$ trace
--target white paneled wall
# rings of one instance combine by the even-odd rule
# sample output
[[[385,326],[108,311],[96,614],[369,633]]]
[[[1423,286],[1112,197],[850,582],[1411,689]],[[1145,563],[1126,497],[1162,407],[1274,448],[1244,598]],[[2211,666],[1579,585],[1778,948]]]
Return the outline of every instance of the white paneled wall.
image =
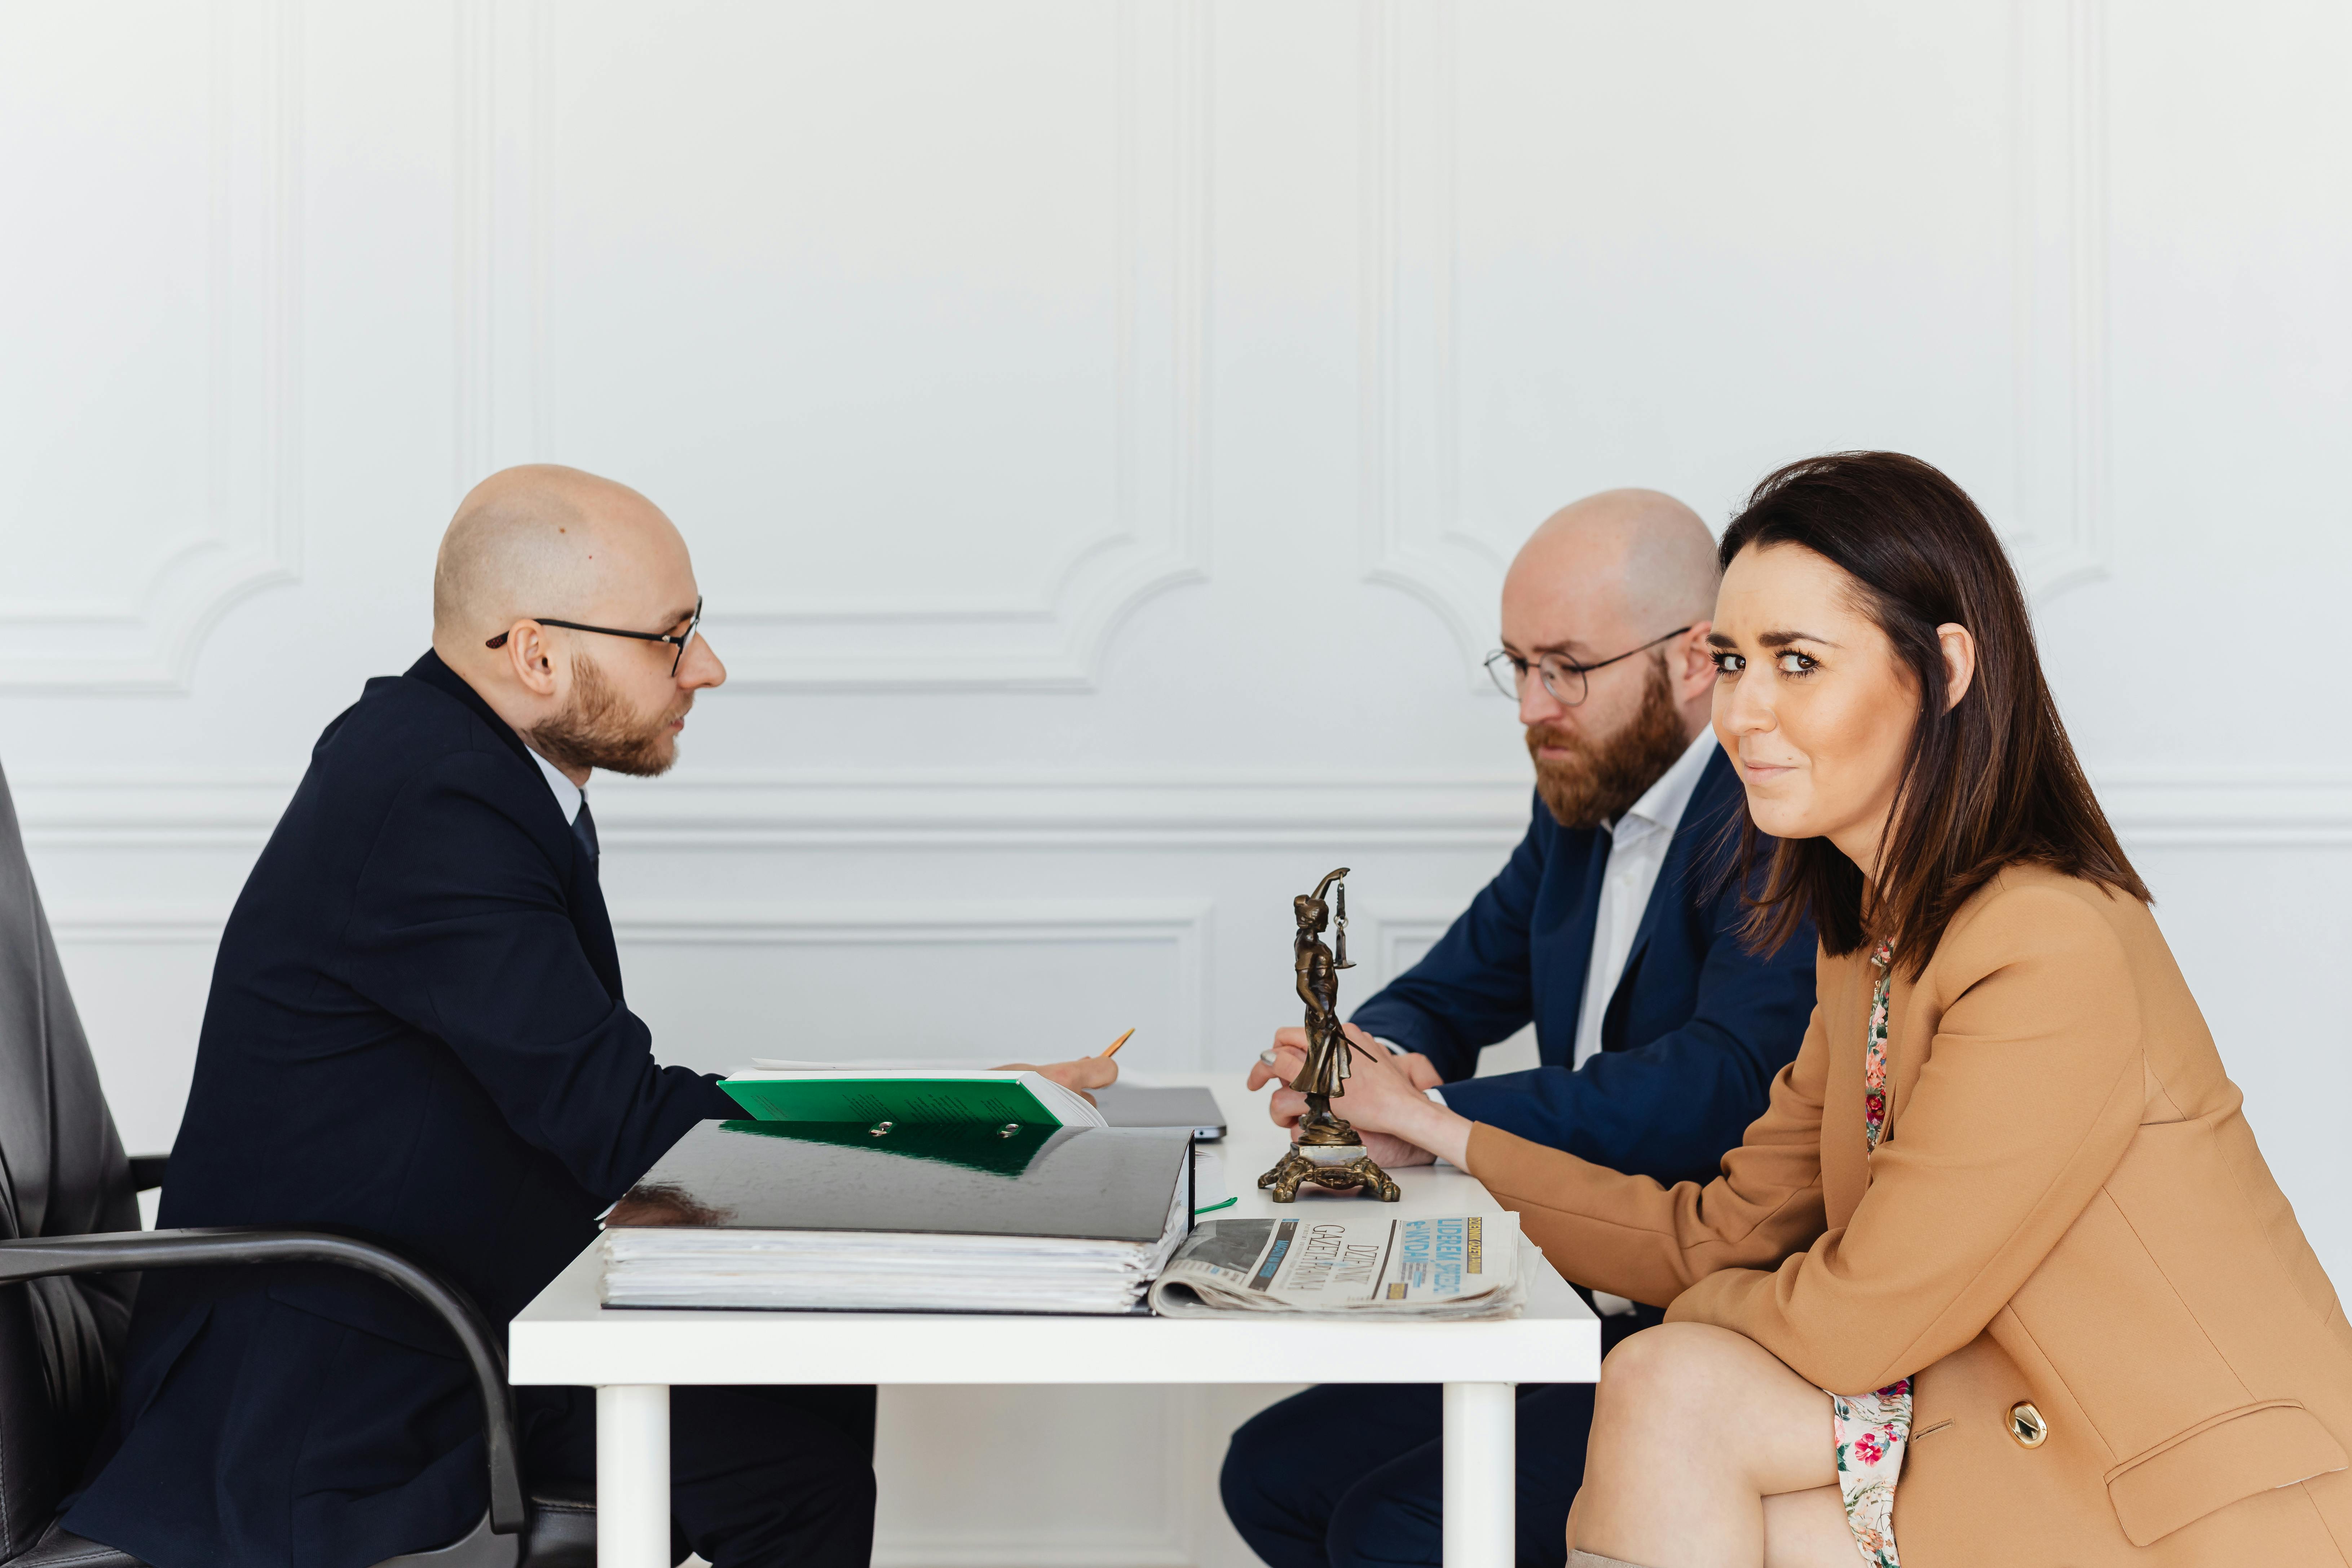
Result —
[[[2352,538],[2339,468],[2352,409],[2351,13],[2322,0],[1623,5],[1538,0],[874,0],[853,5],[592,0],[23,0],[0,17],[0,742],[80,1005],[129,1141],[162,1148],[176,1125],[216,931],[323,723],[426,643],[431,552],[457,494],[492,467],[545,458],[615,474],[665,504],[693,543],[730,685],[699,704],[673,778],[594,786],[629,990],[670,1058],[714,1068],[759,1051],[1076,1053],[1137,1024],[1133,1068],[1239,1068],[1290,1014],[1287,899],[1336,864],[1354,867],[1358,999],[1423,949],[1522,830],[1528,779],[1511,712],[1478,679],[1503,562],[1546,510],[1608,484],[1664,487],[1719,521],[1762,470],[1811,450],[1895,445],[1944,464],[1979,496],[2026,569],[2061,700],[2306,1226],[2339,1276],[2352,1268],[2349,1029],[2333,980],[2352,934],[2352,757],[2326,680]],[[886,1406],[884,1562],[914,1566],[1244,1563],[1213,1501],[1222,1435],[1272,1391],[908,1390]]]

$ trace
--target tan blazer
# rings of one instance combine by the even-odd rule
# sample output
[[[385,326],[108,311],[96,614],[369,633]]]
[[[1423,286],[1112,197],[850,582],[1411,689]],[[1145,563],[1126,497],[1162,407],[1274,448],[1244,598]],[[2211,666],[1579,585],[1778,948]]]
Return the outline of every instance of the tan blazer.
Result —
[[[2149,911],[2135,900],[2042,869],[2016,868],[1969,901],[1916,984],[1896,975],[1890,1004],[1890,1104],[1879,1150],[1865,1153],[1863,1055],[1874,973],[1864,956],[1819,962],[1817,1009],[1800,1053],[1716,1181],[1664,1188],[1477,1125],[1467,1146],[1470,1167],[1570,1279],[1747,1334],[1817,1385],[1860,1394],[1916,1374],[1915,1432],[1896,1493],[1895,1532],[1906,1568],[2352,1563],[2352,1326],[2261,1155],[2206,1026]],[[2047,1435],[2030,1448],[2016,1436],[2013,1408],[2032,1405]]]

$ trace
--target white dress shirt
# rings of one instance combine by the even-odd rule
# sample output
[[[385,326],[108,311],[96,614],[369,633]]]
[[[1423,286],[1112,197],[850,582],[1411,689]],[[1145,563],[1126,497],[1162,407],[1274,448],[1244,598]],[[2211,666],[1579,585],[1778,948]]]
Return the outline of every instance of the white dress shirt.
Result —
[[[538,765],[548,784],[568,824],[575,823],[584,800],[584,792],[541,755],[527,747],[532,759]]]
[[[1601,1051],[1601,1027],[1608,1005],[1622,978],[1639,927],[1669,847],[1698,779],[1718,747],[1711,729],[1703,730],[1673,765],[1614,822],[1602,825],[1609,841],[1572,1063],[1578,1068]]]
[[[1608,1004],[1623,974],[1632,946],[1664,858],[1700,775],[1717,749],[1711,729],[1703,731],[1659,779],[1614,823],[1602,825],[1610,839],[1571,1066],[1580,1068],[1601,1050],[1601,1030]],[[1445,1104],[1442,1089],[1424,1091],[1433,1101]],[[1393,1053],[1403,1054],[1403,1047],[1384,1038],[1379,1041]]]

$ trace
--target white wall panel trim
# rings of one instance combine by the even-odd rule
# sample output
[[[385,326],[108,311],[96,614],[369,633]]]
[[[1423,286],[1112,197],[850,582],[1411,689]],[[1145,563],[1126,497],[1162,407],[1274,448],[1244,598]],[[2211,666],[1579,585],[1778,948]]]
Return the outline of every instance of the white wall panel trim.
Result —
[[[2107,132],[2105,0],[2011,0],[2014,44],[2011,136],[2013,192],[2015,410],[2019,488],[2005,514],[1988,499],[2028,589],[2042,597],[2106,574],[2109,564],[2107,441]]]
[[[2103,805],[2127,849],[2148,847],[2336,847],[2352,846],[2352,775],[2333,770],[2214,774],[2174,769],[2094,771],[2094,782]]]
[[[1162,1533],[1125,1536],[1069,1536],[1039,1532],[1025,1534],[1001,1533],[982,1538],[877,1535],[873,1558],[875,1568],[1192,1568],[1198,1559],[1182,1542]]]
[[[1214,906],[1204,900],[1031,900],[975,901],[896,900],[769,902],[629,903],[614,916],[614,937],[623,947],[838,948],[855,947],[1141,944],[1171,948],[1177,984],[1176,1009],[1170,1026],[1196,1068],[1204,1068]],[[230,910],[223,905],[128,900],[67,904],[49,910],[53,933],[62,945],[212,945],[217,942]]]
[[[1285,773],[1034,775],[860,773],[718,773],[648,782],[601,781],[593,786],[602,831],[616,847],[1196,847],[1302,845],[1452,847],[1507,845],[1526,829],[1530,788],[1524,777],[1402,773],[1335,779]],[[37,846],[133,849],[258,847],[290,798],[294,780],[248,773],[168,777],[132,774],[19,776],[10,782],[27,840]],[[2191,846],[2352,844],[2352,773],[2291,769],[2212,773],[2163,769],[2094,770],[2100,795],[2118,829],[2137,843]]]
[[[1354,985],[1360,998],[1387,984],[1419,959],[1420,952],[1441,937],[1463,911],[1462,904],[1428,900],[1366,901],[1366,918],[1358,919],[1357,951],[1351,954],[1367,973]],[[1408,943],[1416,951],[1407,953]]]
[[[116,903],[76,903],[48,907],[47,910],[54,938],[62,944],[108,945],[215,945],[230,913],[227,906],[215,904],[183,904],[162,901],[130,901]]]
[[[1360,265],[1359,302],[1360,534],[1365,580],[1402,589],[1433,609],[1474,664],[1472,680],[1486,679],[1474,663],[1485,652],[1505,561],[1487,542],[1459,524],[1458,410],[1454,334],[1455,249],[1454,11],[1451,0],[1368,0],[1359,10]]]
[[[1164,946],[1172,950],[1177,990],[1171,1028],[1195,1069],[1208,1067],[1206,1021],[1214,906],[1203,900],[1034,900],[953,901],[918,900],[625,905],[614,917],[614,936],[624,949],[646,946],[808,948],[1055,945],[1076,949],[1105,944]]]
[[[1457,458],[1462,412],[1455,341],[1454,0],[1369,0],[1359,11],[1359,109],[1361,250],[1359,306],[1360,544],[1364,580],[1400,588],[1432,608],[1457,639],[1477,686],[1506,561],[1491,542],[1463,524]],[[2004,535],[2028,589],[2042,598],[2107,571],[2106,131],[2104,0],[2012,1],[2011,173],[2012,205],[2015,493],[1979,498]]]
[[[731,681],[743,688],[784,690],[1093,690],[1100,656],[1118,629],[1150,597],[1208,575],[1207,379],[1212,85],[1209,8],[1181,0],[1120,0],[1118,14],[1118,154],[1117,502],[1024,596],[999,601],[880,596],[855,603],[711,594],[710,626],[724,635]],[[549,405],[548,217],[551,37],[563,14],[542,0],[459,0],[457,33],[457,494],[496,468],[542,458],[561,448]]]
[[[841,773],[714,775],[591,785],[602,835],[614,847],[1209,847],[1275,844],[1507,845],[1525,830],[1529,795],[1526,780],[1426,773],[1336,779],[1277,773],[1037,776]],[[293,779],[226,773],[173,779],[125,775],[17,776],[11,783],[28,842],[44,847],[145,848],[258,847],[286,806]]]
[[[301,119],[303,60],[300,7],[291,0],[212,0],[206,58],[188,62],[208,80],[208,228],[205,263],[206,416],[204,516],[186,519],[159,560],[122,563],[117,590],[64,602],[0,595],[0,691],[186,693],[205,637],[234,605],[262,588],[298,580],[300,571]],[[70,518],[41,521],[70,528]]]

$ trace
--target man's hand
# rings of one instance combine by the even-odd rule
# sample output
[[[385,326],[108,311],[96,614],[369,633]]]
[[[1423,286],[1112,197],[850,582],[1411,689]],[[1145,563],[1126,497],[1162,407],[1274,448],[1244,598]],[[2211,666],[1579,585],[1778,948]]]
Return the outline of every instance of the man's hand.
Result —
[[[1087,1090],[1108,1087],[1115,1082],[1118,1075],[1115,1060],[1103,1056],[1092,1056],[1058,1063],[1044,1065],[1019,1063],[1005,1064],[996,1070],[1031,1070],[1078,1093],[1091,1103],[1096,1103]]]
[[[1252,1091],[1278,1078],[1286,1082],[1295,1077],[1307,1046],[1305,1028],[1297,1026],[1277,1030],[1273,1046],[1278,1058],[1285,1050],[1295,1054],[1283,1065],[1270,1065],[1262,1059],[1253,1066],[1246,1087]],[[1369,1047],[1391,1060],[1405,1075],[1412,1086],[1423,1090],[1441,1087],[1444,1081],[1425,1055],[1416,1052],[1392,1054],[1351,1026],[1346,1026],[1353,1038],[1365,1039]]]
[[[1404,1071],[1403,1064],[1354,1026],[1343,1026],[1348,1040],[1363,1048],[1353,1051],[1345,1092],[1332,1100],[1332,1111],[1350,1122],[1364,1140],[1368,1154],[1385,1167],[1427,1163],[1441,1156],[1458,1165],[1464,1161],[1471,1122],[1429,1100]],[[1261,1063],[1252,1076],[1252,1087],[1277,1077],[1286,1082],[1296,1077],[1305,1059],[1304,1029],[1284,1031],[1276,1037],[1274,1065]],[[1269,1100],[1269,1113],[1277,1125],[1292,1127],[1306,1114],[1306,1096],[1286,1087],[1277,1089]]]
[[[1403,1072],[1409,1083],[1416,1089],[1423,1090],[1442,1087],[1444,1080],[1426,1056],[1419,1051],[1391,1055],[1390,1060]]]

